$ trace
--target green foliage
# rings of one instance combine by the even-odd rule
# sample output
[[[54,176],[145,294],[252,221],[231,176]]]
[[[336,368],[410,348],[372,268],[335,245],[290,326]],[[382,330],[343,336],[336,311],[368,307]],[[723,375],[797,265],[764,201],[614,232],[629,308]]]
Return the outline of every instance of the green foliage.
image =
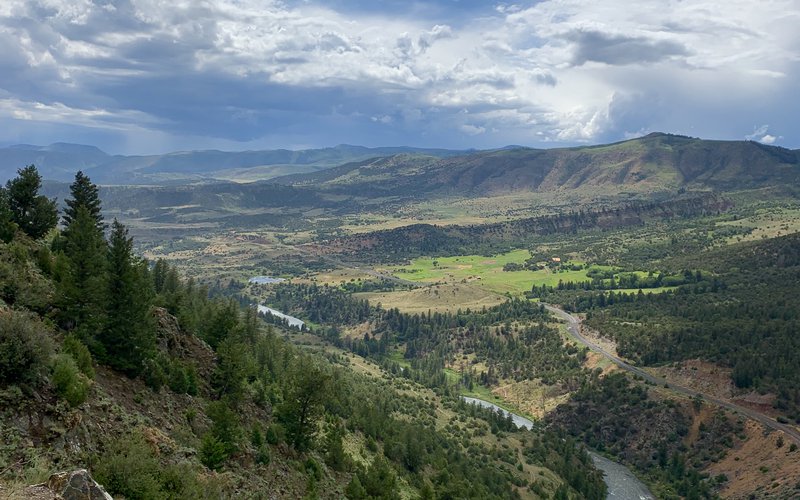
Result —
[[[83,343],[74,336],[70,335],[65,338],[63,345],[63,350],[72,357],[80,370],[88,379],[93,380],[95,376],[95,373],[93,365],[93,359],[89,350]]]
[[[397,481],[396,475],[387,461],[383,457],[379,456],[374,459],[372,463],[365,473],[359,473],[360,479],[368,498],[383,499],[395,499],[399,498],[398,492],[396,491]]]
[[[0,298],[7,304],[37,312],[43,313],[52,307],[52,285],[33,262],[33,258],[38,252],[39,245],[21,235],[8,244],[0,243]]]
[[[351,480],[348,484],[345,490],[345,495],[347,499],[352,500],[361,500],[367,498],[367,493],[362,485],[358,474],[354,474]]]
[[[778,409],[794,419],[800,419],[800,373],[795,368],[800,362],[800,349],[796,333],[800,327],[800,308],[796,299],[797,284],[800,279],[800,236],[792,235],[764,242],[741,244],[699,255],[672,259],[672,265],[689,268],[701,263],[714,263],[719,274],[683,285],[673,291],[657,294],[629,294],[617,293],[562,296],[561,300],[574,310],[587,312],[587,324],[616,340],[620,354],[646,365],[696,358],[706,359],[732,368],[732,380],[739,387],[771,391],[778,395]]]
[[[6,185],[7,206],[11,213],[11,220],[26,234],[34,240],[41,238],[56,226],[58,220],[56,202],[39,194],[41,187],[41,178],[35,166],[31,165],[18,170],[18,176],[8,181]],[[7,232],[7,226],[3,232]]]
[[[230,406],[228,402],[224,400],[210,402],[205,412],[212,422],[210,434],[220,443],[224,446],[226,457],[237,451],[242,432],[237,415]]]
[[[345,452],[343,444],[343,438],[344,430],[338,425],[333,425],[329,427],[324,444],[324,458],[327,465],[338,472],[349,471],[352,467],[352,460],[349,455]]]
[[[222,468],[229,455],[226,450],[225,444],[220,441],[212,432],[208,432],[203,436],[199,453],[199,457],[202,464],[212,470],[218,470]]]
[[[66,353],[61,353],[54,358],[52,370],[52,381],[57,393],[61,396],[73,407],[77,407],[85,401],[90,387],[90,381],[79,369],[75,361],[71,355]]]
[[[0,187],[0,241],[7,243],[12,240],[17,230],[17,226],[13,219],[13,214],[10,207],[8,192],[5,188]]]
[[[97,332],[102,330],[105,324],[106,304],[108,283],[106,254],[107,248],[101,229],[97,228],[95,220],[84,206],[78,206],[76,216],[64,230],[60,244],[63,248],[63,254],[59,257],[64,260],[60,267],[57,285],[59,310],[59,321],[63,327],[70,330],[75,329],[80,338],[91,346],[95,345]]]
[[[114,441],[108,450],[97,459],[93,472],[94,477],[110,494],[133,500],[146,500],[159,498],[180,499],[190,500],[220,498],[221,494],[218,484],[207,481],[201,482],[195,469],[187,463],[169,464],[165,465],[160,463],[156,455],[147,442],[138,431],[130,436]]]
[[[265,434],[265,438],[266,442],[272,445],[276,445],[285,441],[286,437],[286,432],[282,425],[274,423],[269,425]]]
[[[322,414],[324,403],[329,394],[331,375],[328,369],[313,357],[296,359],[287,377],[284,395],[284,400],[278,410],[278,417],[285,427],[290,444],[299,450],[305,450],[309,448],[317,429],[317,423]]]
[[[11,384],[36,384],[45,372],[53,349],[50,333],[41,321],[33,315],[11,310],[0,312],[0,386],[5,386]]]
[[[108,319],[106,326],[99,336],[103,349],[103,357],[110,366],[130,376],[134,376],[141,372],[146,359],[152,358],[155,350],[155,329],[150,311],[152,291],[146,265],[132,255],[132,239],[128,237],[128,230],[114,219],[108,250],[109,272],[107,294],[108,305],[106,310]]]
[[[160,479],[161,467],[151,448],[141,434],[136,433],[127,437],[115,441],[105,453],[97,461],[93,472],[96,480],[105,487],[111,495],[121,495],[132,500],[160,498],[162,494]]]
[[[78,213],[81,208],[85,209],[93,221],[97,229],[102,232],[105,226],[102,214],[101,204],[98,187],[81,171],[78,171],[75,176],[75,180],[70,187],[70,191],[72,198],[65,201],[66,205],[63,217],[63,222],[65,227],[69,227],[78,217]]]
[[[233,404],[238,404],[242,399],[246,382],[255,375],[256,367],[248,345],[233,338],[228,338],[221,342],[217,349],[218,363],[214,373],[213,385],[220,396],[227,396],[229,401]]]

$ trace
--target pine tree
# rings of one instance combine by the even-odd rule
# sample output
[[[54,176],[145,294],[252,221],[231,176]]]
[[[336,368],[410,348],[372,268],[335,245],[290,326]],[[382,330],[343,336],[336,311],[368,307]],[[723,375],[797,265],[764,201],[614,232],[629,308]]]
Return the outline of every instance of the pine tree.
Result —
[[[12,222],[16,223],[19,228],[33,239],[40,239],[56,226],[58,219],[58,213],[55,200],[39,194],[41,187],[41,177],[33,164],[23,169],[19,169],[17,178],[9,180],[6,185],[6,192],[8,207],[11,213]]]
[[[75,216],[64,230],[62,240],[65,271],[58,285],[58,297],[61,325],[68,329],[76,329],[80,338],[88,345],[93,346],[93,339],[102,328],[104,321],[104,304],[106,291],[107,247],[101,230],[97,226],[95,220],[85,206],[79,205]]]
[[[79,207],[84,207],[92,218],[96,227],[102,232],[105,226],[101,210],[101,204],[98,187],[81,171],[78,171],[73,182],[70,187],[72,199],[66,200],[67,208],[64,209],[63,222],[65,226],[69,226],[77,217]]]
[[[107,324],[100,337],[100,341],[104,349],[103,357],[110,366],[130,376],[135,376],[141,372],[144,361],[152,356],[155,350],[155,331],[150,312],[151,301],[153,293],[146,263],[134,257],[132,253],[132,241],[125,226],[114,219],[112,226],[108,249]]]

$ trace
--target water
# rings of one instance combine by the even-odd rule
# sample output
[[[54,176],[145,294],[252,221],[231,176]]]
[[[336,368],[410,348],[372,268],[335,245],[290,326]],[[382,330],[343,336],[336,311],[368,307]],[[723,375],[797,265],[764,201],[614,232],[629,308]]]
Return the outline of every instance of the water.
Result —
[[[268,276],[256,276],[249,279],[248,282],[252,284],[267,284],[280,283],[286,280],[282,278],[275,278]]]
[[[589,454],[593,461],[596,468],[603,472],[608,491],[607,498],[615,500],[654,500],[655,498],[646,486],[624,465],[614,462],[596,453],[590,451]],[[467,403],[476,404],[480,406],[502,412],[504,416],[511,415],[514,422],[517,427],[529,429],[533,429],[533,422],[526,418],[507,411],[492,403],[480,399],[469,397],[462,397]]]
[[[260,305],[258,307],[258,313],[263,314],[268,314],[287,320],[289,326],[296,327],[300,329],[303,329],[305,323],[301,320],[292,316],[287,315],[281,312],[266,306]]]

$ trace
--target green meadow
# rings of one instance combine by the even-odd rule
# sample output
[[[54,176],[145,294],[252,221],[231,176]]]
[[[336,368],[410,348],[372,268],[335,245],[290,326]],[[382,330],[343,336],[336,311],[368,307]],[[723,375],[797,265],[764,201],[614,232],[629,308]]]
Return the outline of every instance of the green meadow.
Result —
[[[546,268],[541,270],[503,271],[504,265],[511,263],[522,264],[532,256],[528,250],[517,250],[489,257],[477,255],[432,258],[426,257],[414,259],[407,266],[395,266],[388,269],[395,276],[408,280],[425,283],[441,283],[468,282],[497,293],[517,295],[529,290],[534,285],[545,285],[556,286],[559,281],[583,281],[587,279],[586,273],[590,269],[611,269],[611,267],[594,265],[578,271],[552,269]],[[572,261],[563,264],[582,264],[584,263]]]

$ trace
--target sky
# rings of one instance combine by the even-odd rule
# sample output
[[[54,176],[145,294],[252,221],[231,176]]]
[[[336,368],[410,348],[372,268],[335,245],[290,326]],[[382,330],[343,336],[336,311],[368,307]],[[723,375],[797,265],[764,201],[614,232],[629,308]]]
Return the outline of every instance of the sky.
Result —
[[[485,149],[513,144],[540,147],[614,142],[658,131],[711,139],[750,140],[792,148],[800,147],[800,0],[602,0],[561,0],[509,3],[473,0],[405,1],[333,0],[329,1],[211,0],[0,0],[0,145],[69,142],[95,145],[113,154],[145,154],[194,149],[298,149],[345,144]]]

